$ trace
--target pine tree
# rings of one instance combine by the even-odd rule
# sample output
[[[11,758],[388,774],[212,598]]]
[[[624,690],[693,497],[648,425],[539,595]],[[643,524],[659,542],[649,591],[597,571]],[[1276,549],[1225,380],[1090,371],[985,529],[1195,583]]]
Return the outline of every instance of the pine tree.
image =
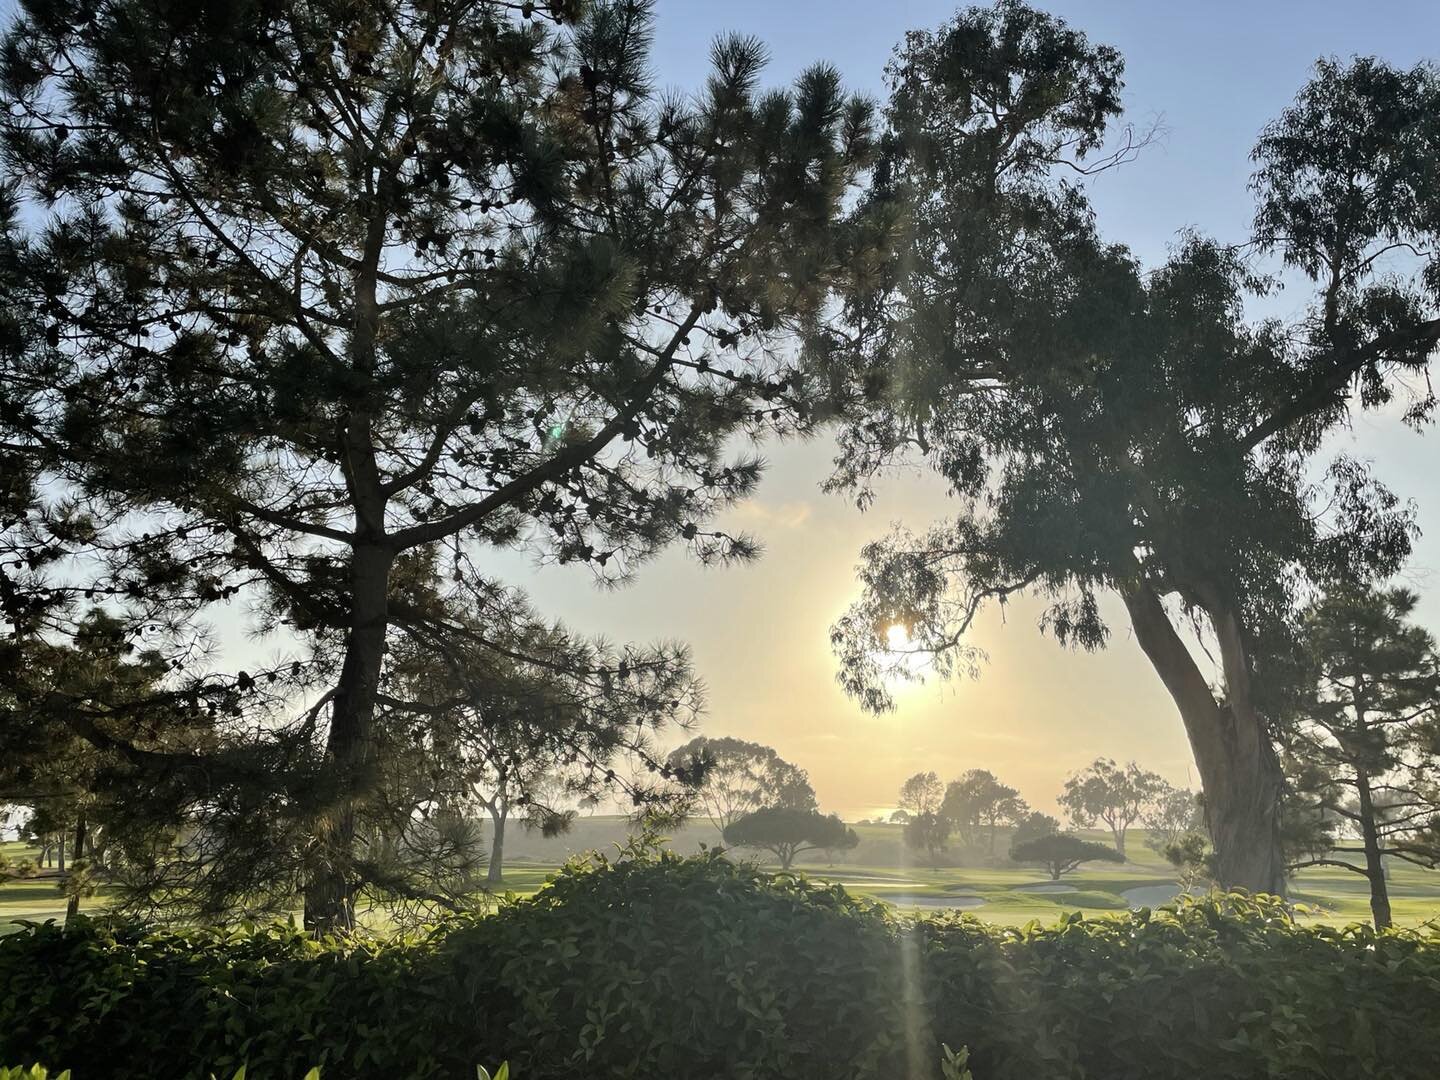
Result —
[[[1382,591],[1341,588],[1309,609],[1304,624],[1313,688],[1284,744],[1294,793],[1292,811],[1340,826],[1341,836],[1331,838],[1321,853],[1298,859],[1291,868],[1312,865],[1340,866],[1366,876],[1375,926],[1382,929],[1392,923],[1385,864],[1387,856],[1433,868],[1440,862],[1440,757],[1440,658],[1433,635],[1410,621],[1419,598],[1405,588]],[[1337,856],[1361,854],[1363,866]]]
[[[717,41],[706,86],[692,98],[659,96],[647,71],[653,14],[646,0],[510,4],[469,0],[142,0],[123,4],[34,0],[8,35],[0,68],[0,115],[8,183],[43,214],[18,253],[26,312],[44,326],[37,346],[5,351],[0,381],[35,389],[34,404],[4,414],[4,443],[52,493],[3,539],[5,558],[84,570],[36,579],[6,609],[63,628],[69,607],[85,596],[110,605],[131,634],[148,633],[195,695],[215,701],[228,730],[285,732],[298,763],[271,775],[294,826],[307,927],[351,927],[359,888],[357,825],[377,773],[377,718],[404,561],[422,555],[450,582],[488,547],[521,548],[616,580],[671,542],[710,562],[749,556],[754,544],[708,525],[716,511],[753,490],[760,462],[725,457],[732,439],[810,426],[814,393],[775,347],[780,335],[814,321],[845,259],[830,225],[871,154],[870,105],[845,95],[832,68],[811,68],[787,92],[760,89],[764,48],[747,37]],[[199,672],[193,661],[206,619],[236,597],[262,606],[256,628],[295,635],[294,653],[261,670]],[[255,825],[246,841],[272,849],[291,843]],[[264,792],[264,770],[247,774],[252,797]]]

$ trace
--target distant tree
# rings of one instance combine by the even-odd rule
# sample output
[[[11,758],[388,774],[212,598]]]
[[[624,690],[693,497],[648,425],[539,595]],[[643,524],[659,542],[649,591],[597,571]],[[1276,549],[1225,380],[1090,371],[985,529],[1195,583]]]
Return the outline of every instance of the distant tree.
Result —
[[[1031,811],[1015,823],[1015,828],[1012,838],[1012,846],[1042,837],[1052,835],[1060,831],[1060,824],[1054,817],[1039,811]]]
[[[1287,734],[1285,761],[1290,765],[1293,794],[1289,809],[1305,818],[1327,820],[1337,833],[1323,851],[1295,860],[1293,867],[1322,865],[1345,868],[1367,878],[1374,924],[1381,929],[1393,923],[1384,860],[1394,858],[1434,868],[1440,860],[1440,663],[1434,636],[1411,621],[1419,598],[1407,589],[1377,590],[1337,589],[1310,609],[1303,624],[1314,688]],[[1362,855],[1361,865],[1341,857],[1346,854]]]
[[[933,771],[914,774],[903,783],[899,791],[897,801],[900,807],[914,816],[938,813],[944,798],[944,789],[937,774]]]
[[[1140,823],[1147,831],[1145,845],[1158,852],[1163,852],[1166,847],[1187,833],[1204,831],[1204,814],[1199,796],[1189,789],[1177,788],[1162,780],[1148,802],[1141,808]]]
[[[888,821],[892,824],[907,824],[912,815],[906,810],[902,808],[894,811],[890,814]]]
[[[932,869],[938,868],[938,856],[944,849],[952,828],[950,820],[941,814],[934,812],[918,812],[911,815],[904,825],[903,840],[907,847],[917,851],[924,851],[928,856]]]
[[[1045,605],[1039,626],[1063,643],[1099,650],[1111,637],[1100,597],[1118,593],[1137,642],[1174,702],[1195,754],[1223,881],[1264,893],[1284,891],[1279,805],[1284,783],[1271,736],[1283,713],[1298,611],[1310,590],[1345,574],[1372,581],[1395,571],[1411,548],[1413,516],[1359,461],[1341,456],[1326,470],[1312,460],[1327,432],[1356,411],[1394,403],[1410,424],[1425,420],[1436,401],[1424,373],[1440,339],[1440,233],[1432,163],[1440,154],[1440,72],[1428,62],[1400,70],[1372,58],[1324,62],[1254,147],[1255,227],[1232,242],[1189,235],[1155,268],[1101,234],[1084,176],[1123,161],[1137,146],[1130,129],[1110,128],[1122,107],[1123,58],[1046,12],[1020,2],[970,9],[935,31],[910,34],[893,62],[884,151],[855,227],[885,232],[890,260],[864,265],[846,305],[848,334],[821,333],[812,353],[848,395],[833,484],[870,499],[875,479],[919,455],[946,484],[954,514],[919,533],[900,528],[862,552],[859,600],[831,629],[845,687],[869,708],[889,708],[900,679],[977,671],[981,656],[967,635],[985,608],[1026,592]],[[1275,286],[1252,252],[1286,273],[1294,323],[1249,318],[1250,300]],[[1189,628],[1198,627],[1224,677],[1217,682],[1190,643]],[[908,628],[904,649],[886,639],[896,623]]]
[[[779,860],[782,870],[789,870],[795,857],[812,850],[839,851],[852,849],[859,844],[859,836],[834,814],[822,815],[818,811],[779,807],[766,807],[734,820],[725,830],[724,839],[729,845],[770,851]]]
[[[1124,858],[1113,848],[1069,834],[1055,833],[1034,838],[1011,846],[1009,858],[1019,863],[1044,865],[1053,880],[1059,880],[1062,874],[1073,871],[1083,863],[1093,861],[1124,862]]]
[[[188,696],[158,691],[170,667],[158,651],[134,648],[118,619],[94,606],[76,621],[70,638],[57,642],[14,635],[0,641],[0,797],[32,807],[25,830],[39,841],[42,862],[54,856],[62,874],[75,873],[92,882],[103,860],[127,871],[144,864],[148,854],[172,841],[182,823],[177,804],[177,771],[194,767],[213,740],[214,719]],[[131,913],[149,910],[149,898],[126,877],[118,883],[117,905]],[[77,912],[80,898],[93,891],[79,883],[68,895],[68,914]]]
[[[1002,783],[988,770],[971,770],[946,786],[940,812],[952,822],[966,844],[977,843],[981,828],[987,829],[989,854],[994,854],[997,831],[1001,824],[1015,824],[1029,812],[1029,808],[1016,789]]]
[[[721,836],[735,820],[762,808],[775,807],[809,812],[817,809],[816,797],[805,770],[785,760],[771,747],[737,738],[698,736],[671,752],[667,760],[667,766],[683,775],[693,775],[699,778],[695,793]]]
[[[1112,833],[1116,851],[1124,861],[1126,833],[1161,791],[1164,780],[1156,774],[1142,769],[1133,761],[1122,767],[1110,759],[1098,758],[1090,766],[1069,778],[1057,800],[1075,826],[1087,828],[1102,820]]]
[[[426,594],[429,574],[420,569],[411,588],[410,604],[431,612],[425,621],[398,618],[404,633],[390,653],[391,678],[379,717],[384,794],[359,822],[363,834],[391,837],[384,865],[367,858],[364,868],[379,871],[371,892],[409,908],[467,906],[477,887],[478,859],[464,857],[465,822],[482,809],[489,818],[490,833],[484,885],[493,889],[502,884],[507,831],[516,823],[552,836],[569,829],[579,803],[609,795],[637,795],[634,783],[622,775],[631,765],[656,764],[652,741],[667,723],[692,724],[703,700],[685,649],[671,645],[620,647],[585,638],[539,616],[521,592],[484,579],[454,587],[446,598]],[[438,841],[445,858],[437,861],[430,853]],[[431,628],[443,620],[443,633]]]

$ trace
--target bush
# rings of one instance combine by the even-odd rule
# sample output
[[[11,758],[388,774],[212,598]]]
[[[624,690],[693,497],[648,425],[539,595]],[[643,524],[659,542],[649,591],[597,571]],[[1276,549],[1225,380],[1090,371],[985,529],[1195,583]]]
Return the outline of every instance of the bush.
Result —
[[[244,1063],[256,1080],[302,1077],[316,1063],[332,1075],[347,1077],[439,1076],[433,1023],[442,1008],[422,970],[434,954],[426,938],[397,938],[387,942],[329,940],[318,942],[287,926],[217,930],[144,931],[80,917],[64,929],[52,922],[0,939],[0,1060],[40,1061],[72,1070],[76,1079],[228,1076]],[[476,1075],[472,1062],[465,1080]]]
[[[710,1077],[918,1080],[971,1070],[979,1080],[1266,1078],[1432,1078],[1440,1054],[1440,942],[1419,933],[1298,927],[1278,902],[1234,896],[1180,901],[1175,907],[1086,920],[1073,913],[1053,927],[999,928],[959,914],[912,921],[798,877],[763,873],[712,854],[692,859],[653,855],[567,867],[549,888],[488,918],[457,920],[426,934],[379,942],[307,939],[291,928],[141,933],[80,919],[68,932],[47,924],[0,940],[0,1060],[39,1061],[90,1078],[228,1076],[248,1061],[251,1080],[288,1080],[318,1063],[330,1078],[475,1078],[477,1063],[509,1060],[521,1078]],[[968,1062],[944,1056],[943,1045],[969,1048]]]
[[[967,1041],[976,1077],[987,1080],[1098,1078],[1128,1080],[1193,1077],[1254,1078],[1429,1078],[1440,1060],[1440,1026],[1433,1021],[1440,1004],[1440,939],[1412,932],[1376,932],[1366,924],[1341,929],[1297,926],[1279,900],[1235,895],[1180,899],[1172,906],[1086,921],[1076,912],[1050,927],[996,928],[967,917],[947,916],[917,923],[926,960],[927,992],[936,1037],[954,1045]]]
[[[909,1007],[897,926],[876,904],[852,898],[837,886],[818,886],[800,877],[768,874],[713,854],[687,860],[668,855],[569,867],[538,896],[450,934],[441,949],[463,998],[489,1006],[472,1040],[489,1039],[526,1079],[617,1076],[786,1078],[894,1075],[888,1069],[903,1056],[907,1030],[919,1022],[919,1013]],[[465,1017],[455,1017],[451,1032],[465,1031]]]

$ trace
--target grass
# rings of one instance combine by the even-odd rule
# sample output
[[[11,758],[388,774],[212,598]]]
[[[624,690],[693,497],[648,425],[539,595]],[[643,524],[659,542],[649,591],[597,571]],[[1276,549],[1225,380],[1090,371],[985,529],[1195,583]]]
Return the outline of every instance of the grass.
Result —
[[[903,846],[899,826],[865,824],[854,826],[862,842],[833,863],[820,854],[802,858],[796,868],[812,877],[841,883],[853,893],[885,901],[907,910],[933,910],[958,897],[976,897],[985,903],[966,910],[982,919],[1006,925],[1023,925],[1035,919],[1050,924],[1066,911],[1082,910],[1089,918],[1128,908],[1124,893],[1135,888],[1175,886],[1173,872],[1163,859],[1144,845],[1144,832],[1133,831],[1126,849],[1131,861],[1124,864],[1092,864],[1064,877],[1061,883],[1074,891],[1060,893],[1030,892],[1026,887],[1051,884],[1043,871],[995,860],[989,865],[931,867]],[[516,829],[507,839],[507,864],[501,891],[523,896],[536,892],[567,857],[587,851],[613,852],[625,839],[625,818],[598,815],[579,820],[568,835],[553,839]],[[1362,876],[1332,867],[1302,870],[1291,883],[1290,897],[1303,907],[1300,920],[1343,925],[1370,920],[1368,884]],[[1440,873],[1397,863],[1390,879],[1391,904],[1397,926],[1415,926],[1440,918]],[[39,920],[63,918],[65,904],[53,876],[0,883],[0,934],[14,929],[13,919]],[[718,835],[708,823],[692,823],[673,835],[670,846],[685,854],[718,842]],[[0,852],[11,859],[36,857],[37,852],[15,843],[4,843]],[[104,909],[104,891],[84,904],[86,910]],[[996,845],[999,852],[1008,849],[1008,838],[1002,833]],[[1096,832],[1091,838],[1104,841],[1109,838]]]

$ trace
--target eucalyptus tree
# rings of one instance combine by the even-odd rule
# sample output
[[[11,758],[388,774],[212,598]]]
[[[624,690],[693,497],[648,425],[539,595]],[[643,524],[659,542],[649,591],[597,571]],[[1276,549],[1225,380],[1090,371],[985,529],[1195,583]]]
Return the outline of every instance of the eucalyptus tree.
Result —
[[[945,789],[937,774],[933,770],[915,774],[905,780],[900,787],[897,798],[898,806],[914,816],[940,813],[945,794]]]
[[[1065,810],[1073,825],[1087,829],[1100,820],[1110,829],[1117,853],[1124,859],[1126,855],[1125,842],[1129,827],[1142,818],[1150,806],[1164,794],[1165,783],[1159,775],[1141,768],[1132,761],[1121,767],[1113,759],[1097,758],[1091,765],[1067,778],[1057,802]]]
[[[951,821],[966,844],[977,843],[983,826],[987,832],[989,854],[994,855],[998,827],[1002,824],[1016,825],[1030,813],[1030,809],[1015,789],[1001,782],[987,770],[970,770],[947,785],[939,812]]]
[[[772,748],[761,744],[728,736],[718,737],[697,736],[670,753],[666,762],[676,774],[690,779],[693,792],[722,836],[734,821],[763,808],[775,807],[811,813],[819,808],[806,771],[783,758]]]
[[[1271,892],[1284,888],[1278,807],[1283,779],[1272,741],[1294,685],[1296,612],[1317,582],[1382,575],[1396,568],[1411,544],[1409,511],[1355,460],[1339,458],[1317,485],[1311,457],[1352,408],[1387,405],[1411,376],[1406,420],[1419,425],[1434,403],[1422,376],[1440,338],[1440,264],[1435,257],[1440,208],[1432,163],[1440,145],[1440,80],[1428,65],[1401,72],[1372,59],[1319,63],[1309,84],[1262,136],[1254,152],[1255,232],[1238,248],[1188,234],[1164,264],[1146,273],[1126,249],[1102,240],[1083,188],[1085,174],[1128,159],[1144,137],[1112,135],[1124,70],[1119,55],[1048,15],[1011,2],[963,13],[937,32],[909,34],[892,65],[888,126],[872,192],[854,217],[855,235],[890,257],[857,261],[845,327],[815,335],[809,354],[829,375],[849,414],[833,484],[867,499],[874,479],[908,455],[919,455],[946,481],[959,513],[923,534],[900,531],[864,550],[859,601],[832,629],[844,687],[872,709],[891,706],[887,680],[973,669],[980,656],[965,636],[980,610],[1023,592],[1044,600],[1041,628],[1065,644],[1098,650],[1109,638],[1100,596],[1118,594],[1141,647],[1176,703],[1196,758],[1222,882]],[[1244,305],[1272,285],[1252,258],[1269,254],[1309,293],[1303,316],[1293,325],[1248,319]],[[1191,627],[1212,643],[1221,676],[1218,688],[1186,642]],[[888,630],[903,625],[910,645],[894,650]]]
[[[1337,590],[1308,609],[1304,625],[1312,688],[1295,724],[1287,730],[1286,761],[1291,764],[1292,796],[1302,814],[1340,826],[1315,853],[1296,859],[1292,866],[1322,865],[1345,868],[1367,878],[1375,927],[1383,929],[1393,923],[1384,863],[1388,857],[1432,868],[1440,864],[1440,658],[1433,635],[1412,621],[1418,597],[1407,589],[1382,590]],[[1360,855],[1363,862],[1348,861],[1345,855]]]
[[[38,216],[19,252],[28,309],[44,321],[39,347],[8,353],[2,381],[34,402],[5,416],[5,446],[44,479],[42,504],[4,534],[6,553],[52,574],[30,583],[31,619],[63,632],[67,603],[88,592],[179,663],[216,607],[239,596],[258,604],[257,630],[284,628],[299,638],[293,655],[258,671],[189,664],[181,677],[251,695],[234,726],[293,733],[308,766],[291,770],[289,788],[312,832],[301,873],[307,924],[319,929],[353,924],[357,820],[376,769],[376,730],[397,569],[409,553],[430,556],[443,581],[466,578],[486,547],[519,548],[617,580],[671,542],[710,562],[750,556],[754,544],[709,526],[713,513],[753,489],[761,463],[727,449],[746,437],[809,426],[808,393],[776,341],[816,317],[841,256],[828,229],[871,154],[871,105],[846,95],[833,68],[812,67],[787,90],[762,90],[763,46],[739,36],[716,42],[706,84],[694,96],[659,95],[648,72],[653,6],[644,0],[510,4],[493,0],[127,0],[29,0],[7,37],[0,66],[0,123],[7,181]]]

